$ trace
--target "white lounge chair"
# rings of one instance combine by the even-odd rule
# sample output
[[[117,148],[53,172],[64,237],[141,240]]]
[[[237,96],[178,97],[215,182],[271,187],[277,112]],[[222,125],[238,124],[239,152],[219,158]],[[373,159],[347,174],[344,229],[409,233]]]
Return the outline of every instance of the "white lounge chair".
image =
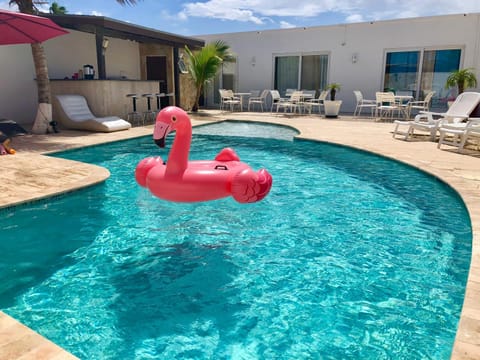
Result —
[[[480,139],[480,118],[470,118],[467,123],[455,124],[451,124],[441,125],[439,129],[440,135],[439,141],[437,147],[440,148],[442,144],[453,146],[458,148],[458,151],[462,151],[464,148],[468,140],[474,137]]]
[[[60,122],[65,129],[75,129],[99,132],[111,132],[130,129],[132,124],[116,116],[101,117],[97,117],[93,115],[89,108],[85,97],[81,95],[56,95],[59,105],[59,112],[56,116],[56,120]]]
[[[398,135],[403,135],[405,140],[414,135],[415,130],[430,133],[430,139],[434,141],[440,125],[450,123],[459,123],[468,118],[475,108],[480,102],[480,93],[474,92],[464,92],[457,97],[455,101],[445,113],[423,112],[415,116],[414,121],[402,121],[398,120],[394,121],[396,126],[393,132],[394,139]],[[402,126],[407,128],[407,130],[400,130]],[[434,116],[440,117],[435,120]]]

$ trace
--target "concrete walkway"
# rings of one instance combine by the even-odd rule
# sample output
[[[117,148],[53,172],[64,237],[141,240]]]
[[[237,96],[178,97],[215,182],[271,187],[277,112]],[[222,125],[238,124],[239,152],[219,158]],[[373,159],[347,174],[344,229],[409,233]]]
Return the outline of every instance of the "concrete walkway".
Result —
[[[377,123],[367,120],[357,120],[344,116],[338,119],[323,119],[317,116],[297,116],[273,115],[265,113],[221,113],[217,111],[206,111],[192,117],[194,125],[227,119],[247,121],[262,121],[291,126],[299,130],[301,138],[324,141],[341,144],[383,155],[404,162],[436,176],[449,184],[459,193],[466,205],[471,217],[473,233],[472,260],[465,299],[454,348],[452,352],[452,359],[480,359],[480,151],[470,150],[461,155],[445,145],[445,150],[437,150],[437,144],[427,141],[426,137],[407,142],[392,138],[393,123]],[[42,155],[52,152],[152,134],[153,126],[148,126],[115,133],[105,134],[64,131],[60,133],[40,136],[29,135],[15,138],[12,145],[17,151],[16,155],[0,156],[0,167],[2,171],[2,181],[0,185],[0,208],[34,200],[73,190],[100,182],[110,176],[107,170],[96,166],[63,159],[52,158]],[[0,359],[14,347],[16,356],[8,359],[20,358],[21,352],[11,338],[18,338],[21,333],[25,340],[33,332],[27,328],[21,329],[17,326],[11,327],[12,319],[0,312]],[[26,340],[22,359],[60,359],[57,352],[40,357],[27,357],[36,349],[48,347],[50,343],[46,339],[44,343],[29,344]],[[68,353],[61,353],[68,357]]]

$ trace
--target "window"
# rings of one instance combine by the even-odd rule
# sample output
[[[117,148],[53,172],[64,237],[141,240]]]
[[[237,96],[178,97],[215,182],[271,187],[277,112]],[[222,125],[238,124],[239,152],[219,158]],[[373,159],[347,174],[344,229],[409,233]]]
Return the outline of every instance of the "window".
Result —
[[[328,55],[290,55],[288,56],[276,56],[274,62],[275,66],[274,73],[274,88],[284,95],[287,89],[324,90],[327,83],[328,59]]]
[[[417,99],[423,99],[425,95],[428,91],[436,91],[432,103],[432,109],[439,111],[446,110],[448,99],[457,94],[450,94],[451,90],[445,89],[445,85],[446,79],[452,71],[459,69],[461,56],[461,49],[428,50],[424,49],[420,50],[387,52],[386,59],[384,81],[384,89],[392,91],[410,94]]]
[[[237,67],[236,58],[231,61],[225,62],[222,63],[221,68],[213,80],[213,101],[216,105],[220,103],[219,89],[226,89],[236,91],[237,85],[237,79],[236,75]]]

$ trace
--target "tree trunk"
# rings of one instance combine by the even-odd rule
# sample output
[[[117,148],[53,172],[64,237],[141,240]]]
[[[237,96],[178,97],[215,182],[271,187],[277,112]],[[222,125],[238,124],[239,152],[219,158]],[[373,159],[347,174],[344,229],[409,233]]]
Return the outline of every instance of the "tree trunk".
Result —
[[[52,121],[51,100],[50,84],[49,80],[47,62],[43,46],[39,43],[31,44],[32,53],[35,69],[37,86],[38,96],[38,108],[36,117],[31,131],[35,134],[44,134],[50,132],[52,129],[50,123]]]
[[[199,106],[199,100],[202,92],[203,86],[201,85],[197,87],[196,94],[195,103],[192,109],[193,112],[198,112]]]

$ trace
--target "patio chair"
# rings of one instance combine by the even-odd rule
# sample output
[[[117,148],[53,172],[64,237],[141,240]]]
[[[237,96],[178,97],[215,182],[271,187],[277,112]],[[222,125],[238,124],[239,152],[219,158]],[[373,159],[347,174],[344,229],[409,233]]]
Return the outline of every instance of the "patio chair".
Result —
[[[318,112],[321,116],[321,109],[324,108],[324,102],[329,94],[329,90],[325,90],[321,91],[318,98],[306,100],[304,103],[306,110],[307,108],[310,114],[311,114],[314,107],[318,107]]]
[[[219,89],[220,99],[221,100],[220,105],[220,110],[224,110],[227,105],[233,113],[235,105],[238,105],[241,110],[242,103],[241,99],[239,97],[235,97],[233,91],[224,89]]]
[[[291,88],[287,88],[285,92],[285,97],[287,98],[291,97],[291,96],[295,91],[299,91],[297,89]]]
[[[453,124],[447,124],[439,126],[439,131],[440,135],[439,140],[437,147],[440,149],[443,144],[452,146],[457,148],[458,151],[462,151],[467,143],[468,139],[477,138],[480,140],[480,118],[470,118],[467,123]]]
[[[404,135],[404,140],[408,140],[409,137],[413,137],[415,130],[430,133],[430,140],[434,141],[440,125],[449,123],[452,124],[459,123],[468,118],[475,108],[480,102],[480,93],[474,92],[464,92],[458,96],[447,112],[443,113],[427,112],[421,112],[420,114],[416,115],[413,121],[395,121],[396,126],[393,132],[393,138],[397,135]],[[400,126],[407,127],[407,130],[401,130]]]
[[[415,101],[410,101],[407,105],[407,117],[410,118],[413,110],[417,112],[428,112],[430,107],[431,101],[435,93],[435,91],[429,91],[426,95],[424,99],[425,100]]]
[[[264,110],[264,103],[266,107],[266,101],[267,97],[270,93],[270,90],[263,90],[260,96],[253,96],[249,98],[248,105],[248,111],[250,111],[250,106],[253,105],[253,109],[255,108],[255,104],[261,105],[260,106],[262,113]]]
[[[277,103],[277,114],[279,110],[279,109],[283,108],[285,113],[288,110],[293,113],[296,113],[297,109],[299,110],[299,114],[302,110],[303,103],[302,100],[302,91],[294,91],[288,100],[281,101]]]
[[[376,116],[380,118],[380,120],[384,119],[388,119],[393,121],[393,117],[395,112],[399,113],[400,109],[395,98],[395,94],[392,92],[376,92],[376,111],[377,115]]]
[[[278,111],[278,104],[282,103],[289,100],[286,98],[282,98],[278,90],[270,90],[271,100],[271,107],[270,112],[273,112],[274,107],[277,108],[277,113]]]
[[[365,109],[370,109],[371,113],[371,118],[373,118],[377,107],[377,103],[376,100],[370,100],[364,99],[362,92],[358,90],[353,90],[356,100],[356,106],[353,114],[353,118],[355,118],[360,117],[360,116],[362,109],[367,108]]]
[[[84,96],[71,94],[67,94],[65,95],[57,95],[56,98],[60,106],[58,108],[58,114],[55,114],[59,122],[67,129],[74,129],[98,132],[111,132],[130,129],[132,124],[116,116],[98,117],[92,114]]]

